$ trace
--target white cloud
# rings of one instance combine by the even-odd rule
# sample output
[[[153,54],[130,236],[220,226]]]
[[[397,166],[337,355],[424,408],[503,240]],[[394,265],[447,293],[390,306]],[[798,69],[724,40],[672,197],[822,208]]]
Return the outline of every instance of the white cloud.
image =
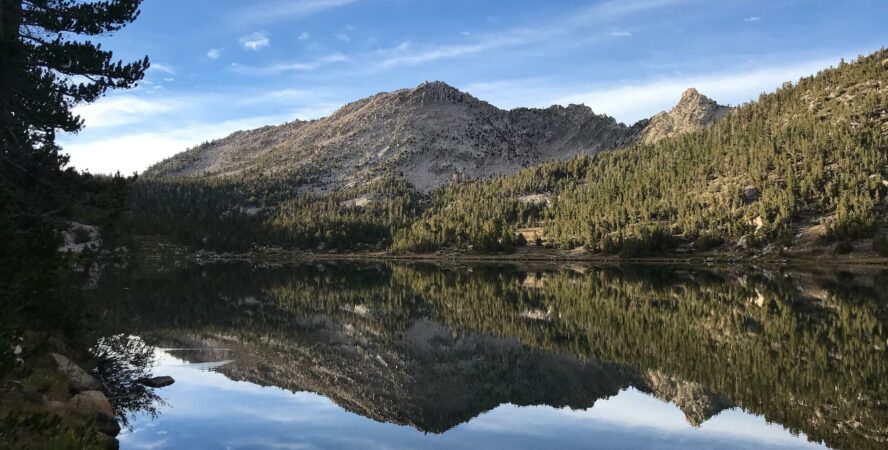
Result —
[[[744,19],[745,22],[757,22],[761,20],[759,17],[755,16],[751,16]]]
[[[249,9],[242,9],[237,12],[236,19],[243,22],[253,22],[270,21],[296,17],[302,17],[321,12],[331,9],[348,5],[356,2],[358,0],[279,0],[271,1],[253,2]]]
[[[604,2],[595,4],[571,16],[571,20],[575,23],[595,23],[631,14],[671,5],[677,3],[685,2],[689,0],[611,0]]]
[[[613,37],[631,37],[633,33],[623,30],[614,30],[609,34]]]
[[[397,55],[386,58],[375,65],[375,69],[386,69],[403,65],[417,65],[444,59],[458,57],[490,51],[539,43],[573,31],[584,30],[593,25],[620,17],[649,10],[687,0],[611,0],[582,10],[555,22],[532,28],[517,28],[501,32],[480,35],[474,43],[419,47],[414,53]],[[611,35],[619,37],[632,36],[629,32],[617,30]],[[465,37],[470,35],[464,32]]]
[[[258,75],[262,76],[273,75],[277,75],[288,72],[307,72],[316,70],[327,65],[349,61],[350,58],[340,53],[334,53],[309,62],[298,62],[278,63],[267,66],[257,67],[239,65],[233,64],[231,69],[236,72],[247,75]]]
[[[277,116],[268,116],[241,119],[212,124],[201,124],[183,127],[173,127],[165,130],[136,132],[89,140],[74,140],[64,145],[64,151],[71,156],[70,164],[80,170],[88,170],[92,173],[112,173],[119,171],[124,174],[143,170],[152,164],[184,150],[201,142],[225,136],[235,131],[254,128],[272,123],[281,123],[287,119]]]
[[[468,44],[434,46],[418,49],[414,52],[388,56],[377,64],[377,68],[384,69],[404,65],[417,65],[443,59],[458,57],[487,51],[524,44],[530,42],[541,34],[540,30],[522,29],[518,29],[505,33],[490,35],[483,37],[474,43]]]
[[[185,99],[178,99],[168,98],[156,100],[143,99],[132,95],[119,95],[112,97],[106,97],[97,102],[76,107],[74,113],[84,119],[85,126],[91,128],[104,128],[130,124],[163,114],[184,106]]]
[[[214,59],[212,60],[218,59],[221,55],[221,51],[218,49],[213,48],[208,51],[206,55],[210,59]]]
[[[270,46],[270,40],[266,31],[258,31],[242,37],[239,40],[245,50],[257,51]]]
[[[250,95],[238,100],[236,104],[239,106],[262,105],[267,105],[271,103],[290,104],[297,102],[303,102],[317,100],[318,90],[286,89],[281,89]]]
[[[351,41],[351,39],[349,35],[345,33],[341,32],[339,33],[335,33],[334,36],[337,39],[343,42],[347,43]]]
[[[322,89],[280,89],[282,90],[226,92],[222,94],[160,94],[148,91],[132,91],[124,95],[115,94],[74,110],[85,119],[86,129],[76,134],[66,134],[59,137],[63,151],[71,156],[71,165],[81,170],[87,170],[93,173],[113,173],[118,170],[125,174],[143,170],[152,164],[202,142],[223,137],[235,131],[282,123],[296,119],[305,120],[316,119],[329,114],[341,105],[333,92]]]
[[[160,63],[151,63],[149,70],[152,70],[169,74],[174,74],[175,72],[172,66]]]
[[[302,41],[304,41],[310,39],[310,34],[307,32],[302,32],[297,38],[297,40]]]

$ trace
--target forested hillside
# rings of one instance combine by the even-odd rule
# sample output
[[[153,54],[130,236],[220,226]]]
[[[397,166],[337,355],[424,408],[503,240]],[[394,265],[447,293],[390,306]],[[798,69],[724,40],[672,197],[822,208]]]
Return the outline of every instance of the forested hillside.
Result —
[[[457,180],[429,193],[419,191],[397,173],[383,172],[373,182],[333,191],[300,192],[300,180],[277,177],[234,176],[206,178],[149,178],[134,185],[128,224],[135,233],[168,235],[183,243],[206,248],[242,248],[258,245],[276,245],[292,248],[386,249],[397,252],[429,252],[448,248],[475,251],[506,251],[526,243],[633,256],[651,254],[736,249],[751,251],[762,248],[777,252],[795,248],[838,245],[840,252],[870,244],[878,251],[888,251],[883,232],[888,169],[888,50],[883,50],[784,86],[728,113],[712,102],[708,109],[680,108],[656,120],[661,139],[641,139],[629,147],[533,166],[513,175],[478,181]],[[677,133],[692,114],[721,119],[703,130]],[[535,230],[530,240],[524,227]],[[689,90],[687,99],[699,96]]]
[[[884,221],[888,163],[888,51],[884,50],[803,79],[740,107],[707,130],[666,139],[651,145],[640,144],[628,148],[530,168],[516,175],[485,182],[454,185],[436,194],[432,208],[416,223],[396,237],[394,248],[401,251],[427,251],[449,246],[507,247],[516,228],[541,222],[545,237],[563,248],[587,247],[599,251],[637,254],[668,251],[683,243],[698,249],[736,242],[745,247],[771,243],[787,247],[809,240],[824,242],[868,237],[881,230]],[[530,194],[546,194],[549,205],[521,200]]]

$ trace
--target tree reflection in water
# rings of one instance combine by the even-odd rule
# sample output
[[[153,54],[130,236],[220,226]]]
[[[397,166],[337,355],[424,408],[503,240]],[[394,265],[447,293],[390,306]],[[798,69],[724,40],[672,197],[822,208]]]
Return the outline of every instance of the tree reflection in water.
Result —
[[[147,343],[139,337],[127,334],[117,334],[99,339],[95,346],[90,349],[97,361],[95,373],[102,382],[115,411],[118,420],[122,427],[130,427],[130,416],[137,413],[144,413],[156,418],[158,407],[163,405],[162,399],[155,393],[153,388],[146,386],[138,381],[149,377],[154,363],[155,347]]]
[[[187,345],[232,348],[235,362],[214,369],[232,379],[320,393],[349,410],[380,421],[408,424],[425,431],[443,432],[503,403],[585,407],[630,386],[676,404],[696,426],[733,405],[836,448],[884,448],[888,440],[888,361],[886,357],[888,280],[885,272],[868,268],[845,271],[731,267],[722,269],[654,266],[601,267],[589,265],[530,267],[499,264],[457,265],[328,262],[269,267],[240,264],[216,264],[163,272],[132,270],[108,276],[98,298],[121,331],[165,340],[184,339]]]

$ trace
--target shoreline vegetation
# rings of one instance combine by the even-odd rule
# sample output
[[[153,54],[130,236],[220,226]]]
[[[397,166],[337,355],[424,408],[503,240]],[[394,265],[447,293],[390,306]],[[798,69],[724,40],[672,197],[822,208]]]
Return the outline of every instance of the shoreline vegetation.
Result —
[[[618,255],[607,255],[550,248],[525,247],[513,252],[493,253],[481,253],[450,250],[432,253],[397,253],[373,250],[361,251],[314,251],[268,247],[259,247],[242,251],[195,250],[167,241],[151,238],[148,244],[141,242],[137,244],[135,249],[123,251],[123,255],[135,260],[146,259],[179,259],[210,263],[218,261],[242,261],[260,264],[271,262],[296,262],[310,260],[363,260],[455,262],[528,262],[626,264],[717,264],[732,265],[755,264],[776,264],[796,266],[817,265],[841,266],[848,265],[888,266],[888,259],[871,251],[861,250],[838,255],[829,248],[818,248],[811,252],[803,254],[750,254],[725,252],[659,255],[640,257],[629,257]],[[109,260],[119,259],[110,254],[105,254]],[[867,247],[863,243],[857,247]]]

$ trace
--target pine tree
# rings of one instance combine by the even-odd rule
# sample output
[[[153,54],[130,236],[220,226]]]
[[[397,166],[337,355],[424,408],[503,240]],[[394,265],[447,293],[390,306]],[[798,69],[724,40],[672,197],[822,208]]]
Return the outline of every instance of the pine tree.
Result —
[[[95,101],[109,89],[134,87],[149,66],[148,58],[128,63],[114,60],[112,52],[85,38],[117,31],[138,17],[141,0],[111,0],[88,2],[69,0],[0,0],[0,149],[6,183],[16,185],[15,181],[44,169],[55,170],[67,164],[67,157],[60,154],[54,139],[57,131],[78,132],[83,126],[83,121],[71,111],[79,104]]]

